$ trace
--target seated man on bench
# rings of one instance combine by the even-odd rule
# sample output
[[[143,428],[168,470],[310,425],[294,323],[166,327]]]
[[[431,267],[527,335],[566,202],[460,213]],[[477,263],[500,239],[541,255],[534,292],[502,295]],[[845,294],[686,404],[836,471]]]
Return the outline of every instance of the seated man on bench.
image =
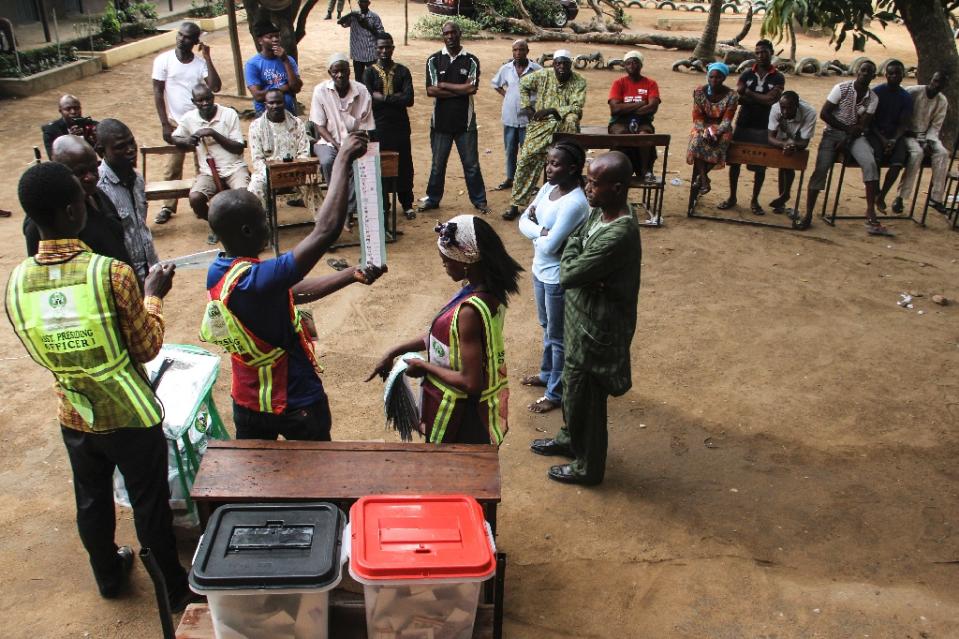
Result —
[[[256,195],[265,207],[267,202],[267,162],[310,158],[310,143],[303,121],[286,109],[284,93],[278,89],[268,89],[265,93],[265,111],[251,123],[248,132],[253,168],[248,190]],[[316,198],[316,188],[305,185],[299,188],[299,192],[305,202],[312,203]]]
[[[817,116],[815,109],[805,101],[800,99],[795,91],[785,91],[779,100],[770,110],[767,136],[769,145],[781,149],[787,156],[807,148],[815,132]],[[779,196],[770,203],[774,214],[782,214],[786,212],[785,204],[789,201],[796,170],[790,169],[779,169]]]
[[[937,71],[933,75],[928,84],[912,86],[906,89],[913,98],[913,115],[911,124],[905,138],[908,151],[908,157],[904,176],[900,186],[899,196],[895,199],[892,206],[893,212],[898,214],[903,212],[903,200],[908,201],[913,198],[923,159],[927,155],[931,157],[932,182],[929,194],[929,206],[941,213],[945,213],[944,193],[945,181],[949,163],[949,152],[939,138],[941,128],[944,122],[948,108],[948,99],[941,93],[949,79],[944,72]]]
[[[911,95],[900,86],[904,75],[904,64],[898,60],[891,60],[886,66],[885,76],[887,82],[872,89],[879,97],[878,107],[866,137],[873,148],[879,165],[888,164],[888,169],[876,202],[876,207],[879,212],[886,214],[885,197],[897,180],[907,158],[907,139],[905,135],[912,121],[913,101]]]
[[[196,148],[200,162],[200,169],[189,195],[190,203],[196,217],[207,220],[210,199],[220,191],[228,189],[247,189],[250,177],[243,154],[246,146],[236,111],[216,104],[212,90],[205,84],[197,84],[192,92],[195,109],[187,112],[181,119],[172,135],[173,142],[179,147],[189,151]],[[211,232],[206,241],[211,245],[219,242],[216,234]]]
[[[830,92],[819,116],[827,124],[819,147],[814,171],[809,181],[806,202],[807,216],[811,219],[819,193],[825,188],[828,175],[840,152],[852,156],[861,168],[866,194],[867,233],[874,235],[889,235],[888,230],[878,222],[875,212],[875,201],[878,190],[879,175],[874,153],[865,135],[878,104],[878,96],[870,89],[869,84],[876,75],[876,64],[867,59],[859,65],[855,80],[838,83]]]

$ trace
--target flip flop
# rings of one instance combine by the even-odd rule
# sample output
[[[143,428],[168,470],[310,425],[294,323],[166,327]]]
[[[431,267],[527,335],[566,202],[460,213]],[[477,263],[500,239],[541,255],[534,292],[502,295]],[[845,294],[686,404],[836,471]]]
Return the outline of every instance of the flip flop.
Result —
[[[869,235],[880,236],[892,237],[895,235],[885,227],[880,224],[872,224],[866,223],[867,232]]]
[[[720,210],[727,210],[736,206],[737,200],[729,198],[725,200],[716,205],[716,208]]]
[[[753,214],[759,216],[765,215],[765,211],[758,203],[751,205],[750,209]]]
[[[327,260],[327,265],[337,271],[341,271],[349,267],[349,263],[343,259],[339,259],[331,258]]]
[[[521,385],[533,387],[543,387],[545,388],[547,384],[537,375],[529,375],[522,378]]]
[[[538,399],[527,407],[530,412],[540,414],[547,413],[560,407],[560,404],[543,396]]]

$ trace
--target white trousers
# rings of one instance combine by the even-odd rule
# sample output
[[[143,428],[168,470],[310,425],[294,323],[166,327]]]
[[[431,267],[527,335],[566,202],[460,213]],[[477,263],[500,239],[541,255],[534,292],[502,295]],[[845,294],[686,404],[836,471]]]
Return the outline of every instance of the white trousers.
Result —
[[[920,144],[918,139],[910,137],[906,139],[908,155],[904,176],[900,184],[899,195],[906,205],[913,198],[921,170],[921,165],[925,154],[929,154],[931,158],[932,178],[932,187],[930,195],[932,200],[942,203],[945,180],[949,162],[949,151],[938,141],[929,141],[927,148]]]

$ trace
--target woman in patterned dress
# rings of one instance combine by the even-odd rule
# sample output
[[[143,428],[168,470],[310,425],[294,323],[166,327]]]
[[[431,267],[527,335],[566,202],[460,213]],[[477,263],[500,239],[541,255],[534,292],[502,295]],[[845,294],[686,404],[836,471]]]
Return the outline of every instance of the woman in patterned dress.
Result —
[[[714,168],[721,168],[725,166],[726,153],[732,136],[733,120],[738,104],[738,94],[723,84],[730,71],[724,63],[717,62],[707,66],[707,85],[693,89],[693,121],[687,153],[687,163],[694,166],[693,178],[694,183],[698,180],[700,196],[710,192],[711,184],[708,174]]]

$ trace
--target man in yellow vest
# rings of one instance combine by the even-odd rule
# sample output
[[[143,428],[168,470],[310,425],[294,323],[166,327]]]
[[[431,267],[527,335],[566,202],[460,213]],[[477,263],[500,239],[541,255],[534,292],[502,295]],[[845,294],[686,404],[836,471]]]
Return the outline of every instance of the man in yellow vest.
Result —
[[[201,323],[200,338],[215,343],[231,353],[233,413],[237,439],[276,439],[281,435],[288,440],[330,441],[331,417],[327,395],[320,378],[312,341],[312,328],[295,305],[311,302],[356,282],[371,284],[383,271],[378,268],[349,268],[332,275],[306,277],[339,236],[346,219],[351,162],[365,153],[367,142],[366,133],[354,133],[343,139],[333,166],[327,194],[316,216],[314,229],[291,250],[276,258],[260,261],[258,256],[266,247],[271,232],[259,198],[245,189],[232,189],[217,194],[210,202],[209,223],[226,250],[211,264],[207,277],[208,303]]]
[[[167,478],[167,443],[162,430],[163,410],[141,365],[157,356],[163,340],[162,299],[172,287],[173,266],[155,266],[145,280],[143,299],[134,271],[125,263],[92,253],[77,237],[86,222],[85,194],[80,182],[64,164],[49,162],[30,167],[19,180],[19,198],[24,211],[40,230],[39,251],[14,269],[6,290],[6,313],[31,358],[52,372],[59,401],[58,417],[73,472],[79,534],[88,554],[101,596],[112,599],[124,593],[133,563],[133,548],[116,546],[112,477],[116,467],[122,474],[133,505],[136,534],[142,546],[150,548],[164,574],[173,611],[182,610],[195,596],[189,591],[185,572],[179,562],[173,532]]]

